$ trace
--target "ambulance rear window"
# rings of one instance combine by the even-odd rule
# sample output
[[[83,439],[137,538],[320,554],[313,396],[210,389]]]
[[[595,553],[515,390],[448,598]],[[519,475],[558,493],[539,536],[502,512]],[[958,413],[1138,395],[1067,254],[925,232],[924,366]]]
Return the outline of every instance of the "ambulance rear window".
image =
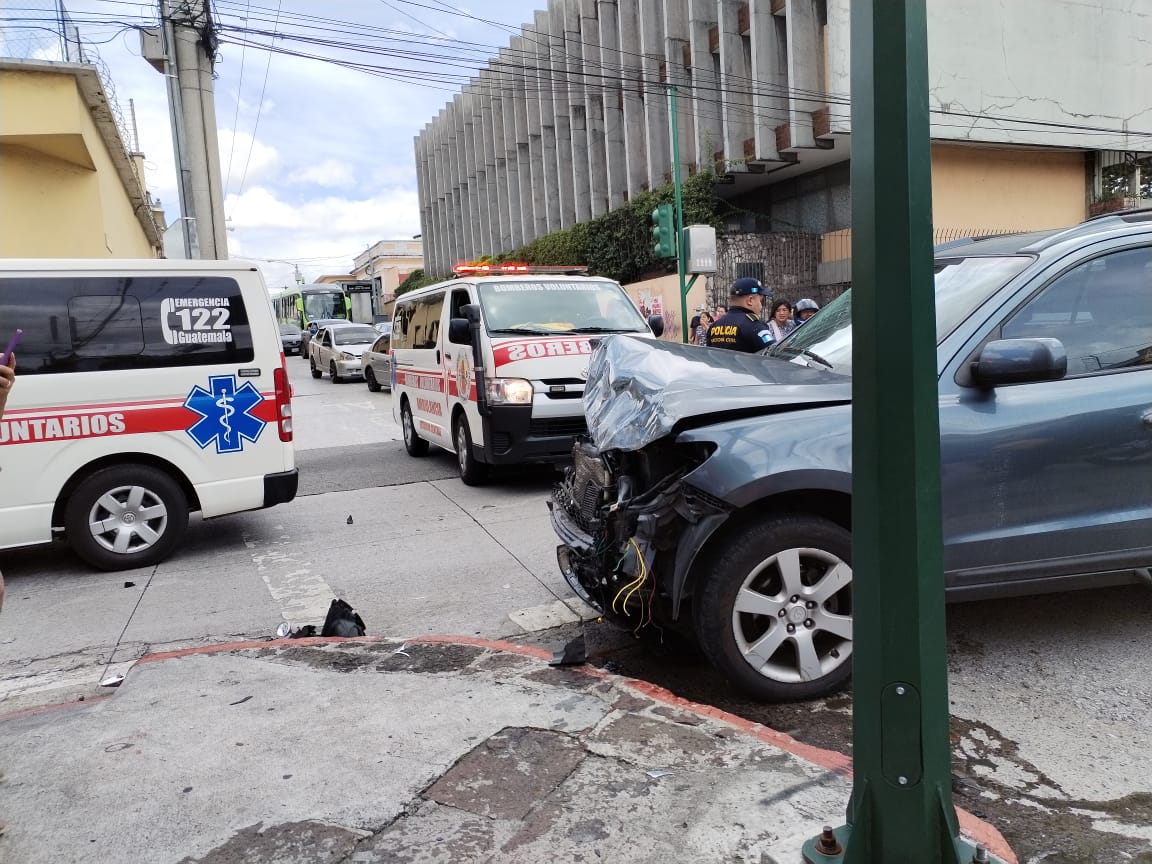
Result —
[[[21,375],[244,363],[254,360],[253,342],[246,309],[238,283],[233,278],[217,276],[162,276],[0,278],[0,325],[25,330],[17,354]]]

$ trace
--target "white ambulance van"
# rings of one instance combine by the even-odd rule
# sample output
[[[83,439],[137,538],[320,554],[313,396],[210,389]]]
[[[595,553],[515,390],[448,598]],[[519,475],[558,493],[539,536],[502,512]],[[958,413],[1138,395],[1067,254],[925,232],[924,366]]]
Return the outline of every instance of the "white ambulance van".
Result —
[[[62,535],[81,558],[99,569],[114,570],[150,565],[168,556],[179,544],[192,510],[209,517],[275,505],[295,498],[298,480],[292,440],[290,389],[279,335],[267,289],[255,265],[234,261],[177,260],[0,260],[0,344],[18,327],[24,334],[16,349],[16,381],[0,424],[0,549],[39,544]]]
[[[408,455],[424,456],[432,443],[456,454],[462,480],[471,486],[484,482],[490,465],[564,461],[570,459],[575,437],[587,431],[582,399],[592,340],[609,334],[628,333],[650,338],[663,332],[659,316],[646,321],[618,283],[604,278],[568,274],[581,269],[519,265],[457,266],[458,278],[403,294],[395,303],[391,341],[394,415],[401,425]]]

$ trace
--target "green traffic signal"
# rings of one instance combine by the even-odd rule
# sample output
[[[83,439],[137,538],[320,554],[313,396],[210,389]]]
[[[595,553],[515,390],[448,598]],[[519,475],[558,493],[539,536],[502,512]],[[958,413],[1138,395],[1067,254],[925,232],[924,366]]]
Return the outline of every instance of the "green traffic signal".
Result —
[[[672,204],[660,204],[651,214],[652,223],[653,251],[654,256],[658,258],[670,258],[676,256],[674,220],[674,212]]]

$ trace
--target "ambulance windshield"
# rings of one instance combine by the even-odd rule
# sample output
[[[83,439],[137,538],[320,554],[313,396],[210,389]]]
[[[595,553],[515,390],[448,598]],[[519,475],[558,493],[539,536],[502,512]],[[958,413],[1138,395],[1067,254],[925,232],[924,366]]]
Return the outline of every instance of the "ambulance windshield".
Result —
[[[585,333],[629,332],[648,332],[649,328],[637,309],[618,285],[606,281],[584,280],[531,281],[527,280],[502,281],[486,279],[478,285],[479,297],[489,334],[548,334],[560,332]]]

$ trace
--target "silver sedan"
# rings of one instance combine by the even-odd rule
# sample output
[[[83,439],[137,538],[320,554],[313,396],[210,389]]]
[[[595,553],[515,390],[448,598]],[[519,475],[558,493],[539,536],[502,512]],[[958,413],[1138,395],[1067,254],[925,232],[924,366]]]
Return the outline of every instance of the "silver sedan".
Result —
[[[383,387],[391,391],[391,375],[392,365],[390,351],[390,334],[380,336],[369,348],[362,353],[360,360],[364,378],[370,391],[377,392]]]

